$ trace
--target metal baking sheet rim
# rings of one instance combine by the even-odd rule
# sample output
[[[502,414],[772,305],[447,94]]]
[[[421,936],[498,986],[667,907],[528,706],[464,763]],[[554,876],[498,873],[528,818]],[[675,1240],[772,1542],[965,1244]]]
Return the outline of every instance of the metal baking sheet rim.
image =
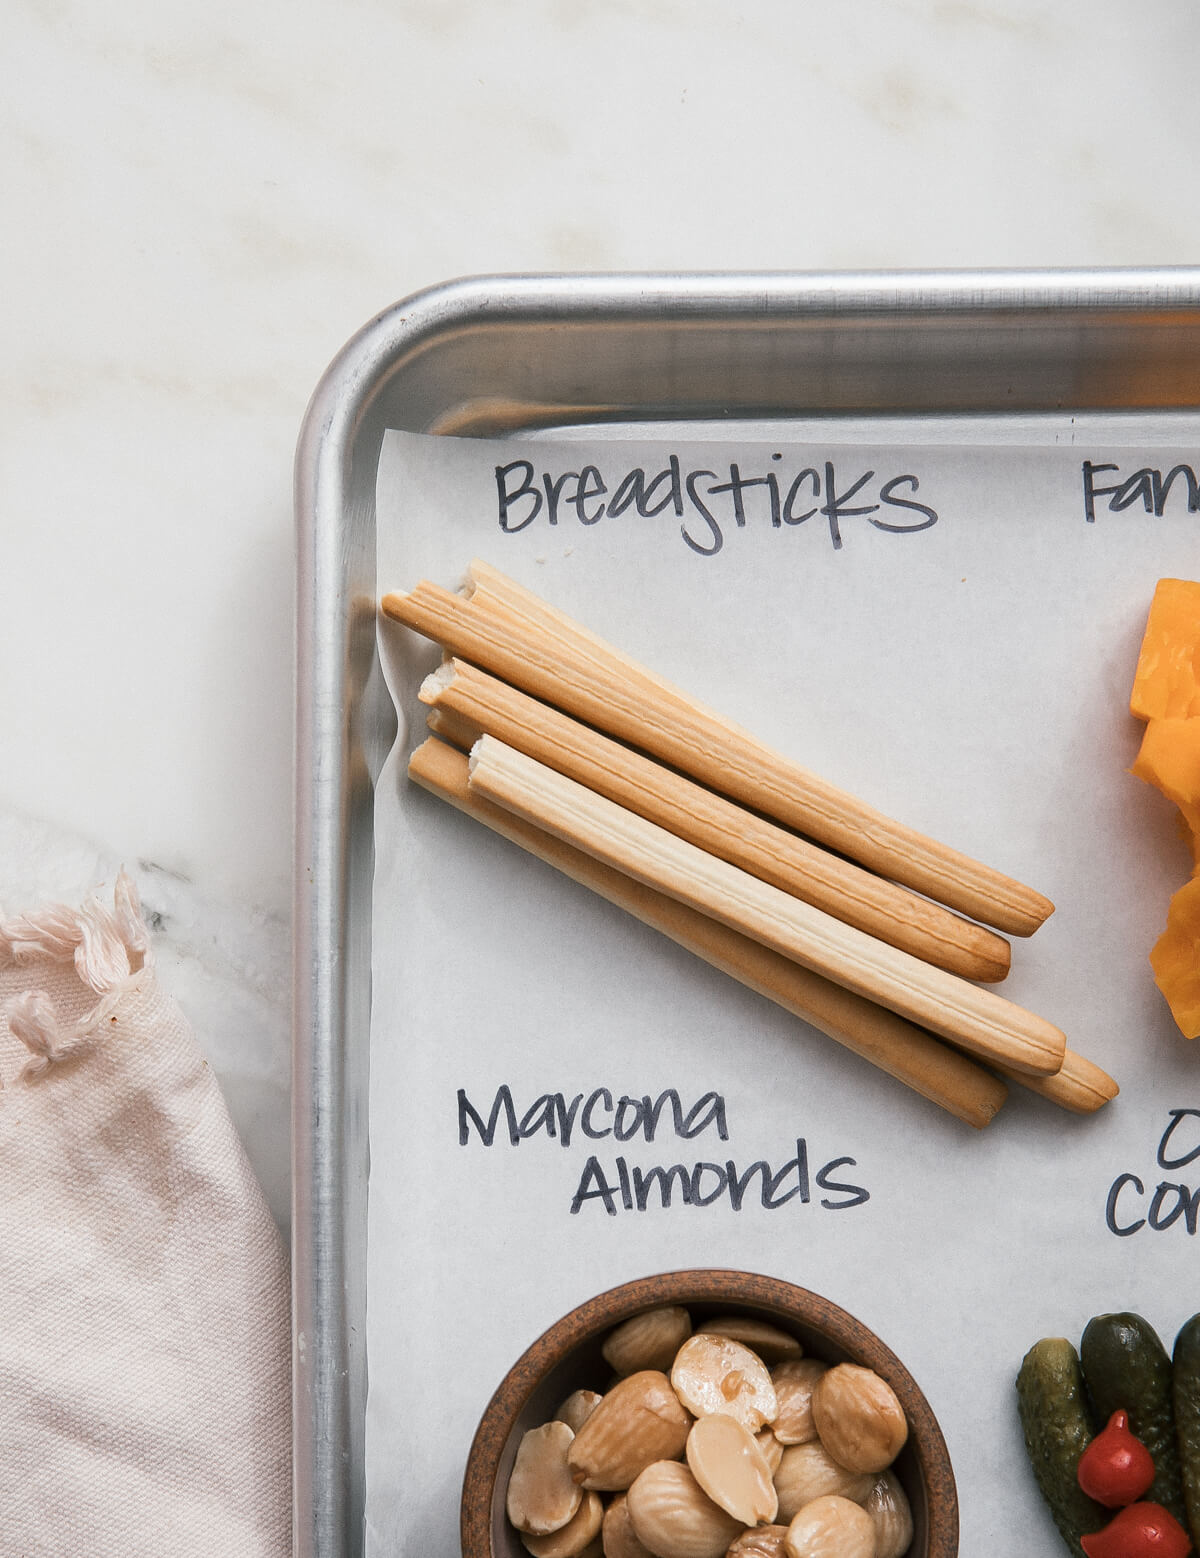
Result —
[[[393,305],[363,327],[335,358],[314,392],[301,431],[295,465],[297,694],[293,1045],[293,1346],[294,1552],[297,1558],[357,1558],[363,1549],[364,1507],[366,1226],[373,775],[395,729],[375,654],[375,470],[385,428],[482,435],[577,421],[1105,409],[1176,410],[1200,407],[1200,267],[1149,269],[886,273],[483,276],[434,287]]]

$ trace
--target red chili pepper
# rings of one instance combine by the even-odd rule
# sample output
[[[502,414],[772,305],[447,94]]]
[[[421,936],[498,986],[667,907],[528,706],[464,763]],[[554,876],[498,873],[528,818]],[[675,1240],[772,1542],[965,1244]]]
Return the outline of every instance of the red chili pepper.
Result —
[[[1094,1438],[1081,1455],[1077,1469],[1079,1487],[1089,1497],[1109,1509],[1132,1504],[1147,1492],[1154,1480],[1155,1468],[1149,1450],[1130,1432],[1128,1414],[1121,1409],[1112,1414],[1106,1427]]]
[[[1138,1502],[1123,1508],[1102,1531],[1080,1537],[1081,1544],[1088,1558],[1184,1558],[1192,1552],[1192,1543],[1188,1535],[1171,1513],[1160,1505],[1149,1502]]]

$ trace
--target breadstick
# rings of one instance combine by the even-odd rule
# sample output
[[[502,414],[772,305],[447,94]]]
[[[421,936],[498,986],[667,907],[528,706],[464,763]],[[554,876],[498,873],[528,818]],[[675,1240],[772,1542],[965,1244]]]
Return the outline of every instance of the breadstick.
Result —
[[[510,810],[612,866],[756,939],[813,970],[929,1029],[983,1059],[1036,1075],[1050,1075],[1061,1068],[1066,1038],[1058,1028],[995,994],[941,971],[842,922],[694,846],[485,734],[471,750],[468,777],[473,792]]]
[[[474,563],[463,596],[424,581],[408,594],[388,593],[382,600],[383,613],[438,641],[449,651],[679,769],[705,785],[770,816],[884,876],[1011,935],[1030,935],[1054,908],[1048,899],[1010,878],[896,822],[776,754],[745,731],[708,710],[489,567]]]
[[[1000,1066],[995,1069],[1051,1102],[1073,1113],[1092,1114],[1116,1096],[1120,1090],[1116,1081],[1090,1060],[1069,1049],[1065,1053],[1062,1068],[1053,1076],[1041,1077],[1019,1074]]]
[[[988,930],[812,844],[460,660],[451,660],[424,680],[421,700],[460,719],[459,729],[487,733],[711,853],[914,956],[968,979],[1000,981],[1009,969],[1009,944]]]
[[[988,1125],[1007,1097],[1004,1083],[968,1057],[940,1042],[926,1031],[840,987],[704,915],[633,880],[518,817],[473,795],[468,788],[468,758],[439,740],[428,739],[411,755],[408,772],[415,782],[664,935],[682,947],[804,1021],[935,1104],[978,1130]]]
[[[426,723],[429,730],[447,742],[459,748],[466,754],[483,733],[481,729],[462,716],[444,707],[433,706],[429,710]]]

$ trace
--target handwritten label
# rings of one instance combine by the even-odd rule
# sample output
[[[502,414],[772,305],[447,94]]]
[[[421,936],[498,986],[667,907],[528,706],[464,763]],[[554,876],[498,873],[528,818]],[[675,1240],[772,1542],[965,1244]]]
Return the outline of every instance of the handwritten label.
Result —
[[[1095,463],[1085,460],[1081,469],[1085,521],[1095,523],[1097,499],[1108,497],[1107,510],[1115,513],[1124,511],[1140,503],[1144,512],[1160,518],[1164,515],[1174,490],[1174,509],[1192,513],[1200,512],[1200,482],[1192,465],[1177,464],[1165,472],[1157,468],[1143,467],[1123,476],[1120,465],[1111,462]]]
[[[555,527],[564,521],[589,527],[629,513],[644,520],[672,515],[688,548],[708,558],[721,552],[728,530],[753,528],[780,531],[823,520],[834,550],[842,549],[844,521],[861,517],[879,531],[902,535],[926,530],[939,520],[936,510],[916,497],[921,485],[915,473],[880,478],[872,468],[848,478],[838,472],[832,459],[798,469],[787,469],[782,453],[775,452],[765,466],[757,455],[749,471],[737,460],[720,470],[685,468],[680,455],[670,454],[662,467],[654,471],[638,466],[616,472],[599,463],[581,463],[579,469],[538,468],[532,459],[522,457],[494,467],[498,523],[502,533],[515,534],[537,523]]]
[[[816,1166],[806,1137],[796,1137],[779,1161],[757,1158],[746,1164],[725,1156],[645,1165],[622,1153],[604,1160],[591,1151],[579,1172],[568,1204],[571,1215],[602,1209],[607,1216],[723,1204],[740,1213],[748,1204],[772,1211],[793,1203],[800,1206],[815,1204],[831,1212],[862,1205],[870,1198],[868,1189],[845,1178],[845,1170],[858,1168],[853,1156],[835,1156]],[[677,1089],[667,1089],[657,1096],[621,1094],[600,1085],[587,1094],[542,1093],[519,1111],[509,1085],[500,1085],[485,1111],[475,1106],[464,1089],[457,1090],[458,1145],[491,1148],[506,1141],[513,1149],[536,1137],[556,1142],[565,1150],[601,1141],[654,1143],[659,1137],[687,1142],[704,1135],[723,1143],[729,1140],[728,1110],[723,1096],[710,1090],[687,1106]]]
[[[1154,1186],[1132,1171],[1119,1173],[1111,1184],[1106,1201],[1105,1218],[1109,1231],[1117,1237],[1126,1238],[1148,1232],[1163,1232],[1172,1228],[1181,1229],[1189,1235],[1196,1235],[1200,1213],[1200,1185],[1178,1179],[1163,1177]],[[1200,1160],[1200,1108],[1175,1108],[1168,1111],[1167,1123],[1157,1146],[1156,1166],[1165,1176],[1175,1174]]]

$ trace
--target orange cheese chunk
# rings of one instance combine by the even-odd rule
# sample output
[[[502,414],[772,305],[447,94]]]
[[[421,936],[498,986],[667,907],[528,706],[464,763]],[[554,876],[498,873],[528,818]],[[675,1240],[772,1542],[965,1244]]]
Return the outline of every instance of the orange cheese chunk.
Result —
[[[1200,582],[1166,578],[1158,581],[1150,609],[1137,664],[1130,703],[1131,712],[1140,719],[1181,719],[1200,716]]]
[[[1139,752],[1131,768],[1132,774],[1157,788],[1179,808],[1185,837],[1196,860],[1196,841],[1200,836],[1200,717],[1153,719],[1147,722]]]
[[[1186,812],[1181,809],[1178,821],[1178,829],[1189,851],[1194,872],[1200,870],[1200,806],[1189,808]]]
[[[1166,927],[1151,952],[1150,959],[1156,981],[1182,1034],[1190,1039],[1200,1036],[1200,875],[1195,875],[1171,897]]]

